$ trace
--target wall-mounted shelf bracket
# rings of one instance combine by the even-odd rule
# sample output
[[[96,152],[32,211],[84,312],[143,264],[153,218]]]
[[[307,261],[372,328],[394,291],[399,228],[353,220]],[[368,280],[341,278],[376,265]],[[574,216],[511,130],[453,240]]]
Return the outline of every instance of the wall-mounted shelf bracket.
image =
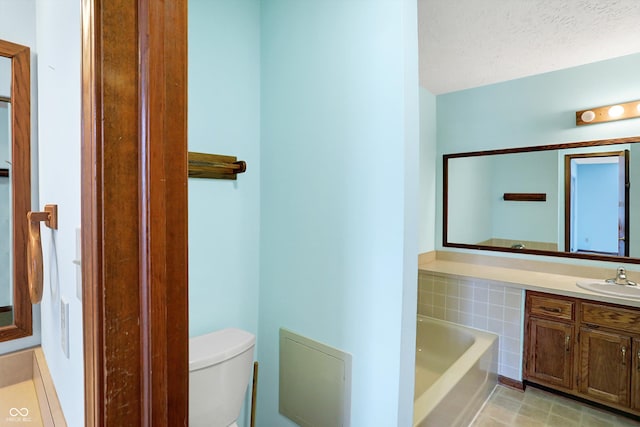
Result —
[[[42,298],[43,288],[43,258],[40,231],[40,222],[44,222],[47,227],[54,229],[58,229],[58,218],[57,205],[50,204],[45,206],[44,212],[28,212],[27,216],[28,228],[27,261],[27,275],[30,298],[32,304],[36,304],[40,302]]]
[[[237,174],[246,172],[246,163],[243,161],[238,161],[236,157],[222,155],[193,152],[188,152],[188,176],[194,178],[224,179],[231,180],[237,180]]]

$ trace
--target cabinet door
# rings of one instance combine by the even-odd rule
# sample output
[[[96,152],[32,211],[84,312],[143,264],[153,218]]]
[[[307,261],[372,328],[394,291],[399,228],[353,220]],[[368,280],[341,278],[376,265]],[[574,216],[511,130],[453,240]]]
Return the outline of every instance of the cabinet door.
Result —
[[[631,364],[631,338],[619,334],[593,330],[583,327],[580,331],[580,376],[579,389],[580,393],[603,402],[613,403],[625,406],[629,405],[629,395]]]
[[[633,360],[632,365],[632,371],[631,375],[632,379],[631,383],[632,389],[631,394],[632,404],[631,402],[632,409],[640,410],[640,339],[634,337],[633,341],[632,352],[631,356]]]
[[[553,386],[558,386],[571,389],[573,384],[572,377],[574,337],[574,327],[564,323],[534,318],[529,318],[529,341],[527,372],[528,379],[534,379],[538,382]]]

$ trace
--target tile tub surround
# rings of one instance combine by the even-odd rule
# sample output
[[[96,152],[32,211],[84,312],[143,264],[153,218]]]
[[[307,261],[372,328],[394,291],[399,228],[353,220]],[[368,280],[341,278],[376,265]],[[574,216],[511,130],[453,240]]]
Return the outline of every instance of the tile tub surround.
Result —
[[[41,425],[45,427],[65,427],[67,426],[41,347],[36,347],[0,356],[0,412],[0,426],[6,421],[8,425]],[[11,401],[1,398],[6,395],[11,397]]]
[[[580,288],[575,283],[580,280],[591,279],[598,280],[613,277],[618,266],[623,265],[627,270],[627,274],[630,279],[638,281],[640,277],[640,265],[628,264],[616,264],[610,263],[608,267],[602,267],[603,263],[599,263],[595,266],[576,265],[553,262],[443,251],[433,251],[419,255],[419,271],[448,275],[464,278],[482,279],[521,289],[537,291],[636,307],[640,307],[640,300],[600,294]]]
[[[418,313],[424,315],[499,334],[499,361],[498,374],[522,382],[522,334],[523,328],[524,294],[522,289],[508,287],[501,283],[479,279],[458,277],[421,271],[419,275],[418,292]]]

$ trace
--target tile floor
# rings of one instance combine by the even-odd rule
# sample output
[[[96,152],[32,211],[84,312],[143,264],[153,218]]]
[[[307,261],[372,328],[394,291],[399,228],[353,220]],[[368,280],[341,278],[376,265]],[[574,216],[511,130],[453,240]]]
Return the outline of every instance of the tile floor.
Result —
[[[639,422],[560,396],[531,387],[527,387],[526,391],[522,392],[498,385],[484,407],[470,426],[475,427],[571,427],[575,426],[596,427],[621,427],[640,426]]]

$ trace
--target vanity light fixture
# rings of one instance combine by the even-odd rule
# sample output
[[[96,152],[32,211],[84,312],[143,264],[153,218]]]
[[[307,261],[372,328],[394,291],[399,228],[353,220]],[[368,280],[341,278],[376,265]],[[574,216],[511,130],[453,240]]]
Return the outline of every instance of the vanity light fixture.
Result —
[[[640,118],[640,100],[624,103],[604,106],[576,112],[576,126],[626,119],[635,118]]]
[[[624,107],[623,107],[619,105],[615,105],[611,107],[610,107],[608,111],[608,116],[611,118],[618,118],[624,114]]]

